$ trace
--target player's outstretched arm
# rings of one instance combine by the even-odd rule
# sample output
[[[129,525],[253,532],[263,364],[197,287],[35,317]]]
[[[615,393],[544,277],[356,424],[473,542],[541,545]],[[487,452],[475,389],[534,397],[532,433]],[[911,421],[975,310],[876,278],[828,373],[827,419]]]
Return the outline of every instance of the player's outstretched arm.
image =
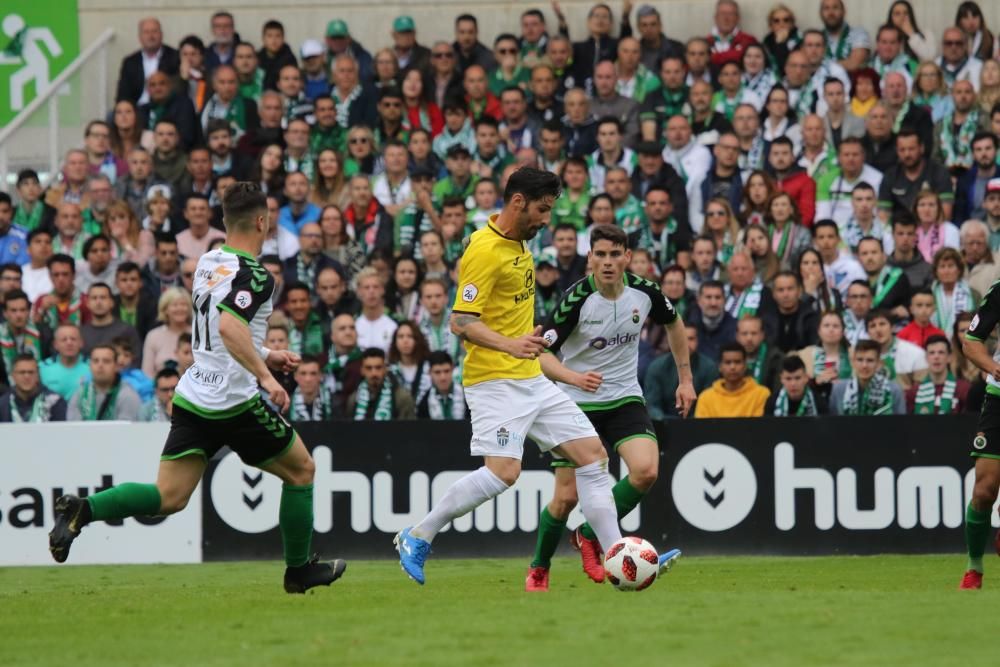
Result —
[[[266,362],[253,342],[249,327],[237,317],[226,311],[220,311],[219,332],[224,344],[228,351],[237,362],[255,376],[263,389],[268,393],[271,400],[280,411],[284,411],[289,400],[287,393],[270,373]]]
[[[984,342],[967,338],[963,338],[961,342],[965,356],[984,372],[991,375],[996,379],[1000,380],[1000,363],[994,360],[992,356],[989,352]]]
[[[695,401],[697,396],[693,386],[693,378],[684,324],[682,318],[678,317],[666,327],[669,344],[678,372],[679,382],[675,397],[677,410],[682,417],[686,417]]]
[[[452,312],[450,319],[450,328],[454,334],[481,347],[485,347],[508,354],[516,358],[524,359],[537,358],[545,346],[545,342],[541,335],[541,327],[536,327],[533,333],[525,335],[515,339],[509,338],[490,329],[477,315],[461,312]]]
[[[588,371],[584,373],[579,373],[568,368],[553,354],[542,354],[539,358],[543,374],[550,380],[574,386],[582,390],[593,393],[599,388],[603,380],[602,374],[595,371]]]

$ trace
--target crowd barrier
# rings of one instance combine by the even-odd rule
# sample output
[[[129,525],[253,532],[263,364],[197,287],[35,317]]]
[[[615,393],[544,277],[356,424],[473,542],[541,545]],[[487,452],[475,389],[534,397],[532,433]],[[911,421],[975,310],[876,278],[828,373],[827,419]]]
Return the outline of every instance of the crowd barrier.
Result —
[[[673,421],[657,425],[661,446],[661,477],[640,508],[623,520],[624,532],[640,534],[658,545],[682,547],[688,554],[785,554],[789,555],[960,552],[964,512],[973,484],[971,449],[976,427],[975,416],[958,416]],[[430,422],[366,423],[305,423],[296,426],[316,460],[314,550],[323,554],[360,558],[393,558],[393,534],[422,516],[454,480],[480,464],[468,456],[469,424]],[[51,526],[53,500],[66,490],[85,495],[117,482],[153,481],[166,424],[101,424],[0,425],[0,565],[49,564],[46,535]],[[175,563],[281,557],[278,517],[281,483],[228,453],[211,462],[205,480],[185,511],[169,518],[149,518],[88,527],[72,550],[72,563]],[[531,556],[540,510],[552,495],[550,460],[528,445],[523,474],[514,489],[455,522],[434,541],[438,556]],[[610,469],[617,478],[627,471],[614,459]],[[583,521],[576,509],[569,526]]]

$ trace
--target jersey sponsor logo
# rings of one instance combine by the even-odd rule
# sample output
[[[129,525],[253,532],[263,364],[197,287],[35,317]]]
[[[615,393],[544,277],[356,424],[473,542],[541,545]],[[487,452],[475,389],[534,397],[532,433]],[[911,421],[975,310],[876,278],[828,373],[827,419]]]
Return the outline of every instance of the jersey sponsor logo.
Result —
[[[217,266],[214,270],[210,271],[204,269],[199,272],[199,276],[205,278],[207,287],[211,288],[222,282],[227,277],[233,274],[232,270],[224,266]]]
[[[544,333],[543,338],[547,346],[552,346],[558,339],[558,335],[555,329],[549,329]]]
[[[474,302],[478,295],[478,288],[474,283],[469,283],[464,286],[462,290],[462,300],[467,303],[471,303]]]
[[[638,338],[638,334],[620,333],[611,338],[599,337],[595,337],[589,341],[588,346],[595,350],[599,351],[606,348],[635,342]]]
[[[529,268],[525,274],[524,286],[529,289],[533,287],[534,281],[534,274],[533,270]]]
[[[514,304],[517,305],[525,301],[534,296],[535,292],[534,288],[532,287],[514,297]]]
[[[209,370],[200,368],[195,364],[188,369],[186,375],[199,384],[216,386],[220,386],[225,379],[225,372]]]
[[[986,436],[983,432],[978,432],[973,441],[973,447],[978,450],[985,449],[988,443]]]
[[[252,297],[249,291],[241,290],[235,295],[234,302],[239,308],[245,310],[252,304]]]

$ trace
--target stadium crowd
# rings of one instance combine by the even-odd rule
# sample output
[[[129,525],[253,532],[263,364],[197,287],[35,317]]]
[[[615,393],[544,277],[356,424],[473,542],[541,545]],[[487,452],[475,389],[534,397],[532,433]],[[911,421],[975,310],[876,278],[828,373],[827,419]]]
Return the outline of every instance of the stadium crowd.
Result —
[[[357,42],[342,18],[293,50],[276,19],[263,24],[257,41],[240,37],[233,14],[217,11],[210,20],[210,42],[192,34],[169,47],[157,18],[138,22],[139,49],[122,61],[113,112],[82,128],[82,146],[67,151],[60,175],[47,185],[30,169],[18,173],[14,197],[0,193],[0,402],[0,421],[97,420],[168,420],[178,376],[191,365],[192,280],[199,255],[224,243],[220,195],[235,180],[257,181],[267,193],[273,229],[259,260],[278,282],[265,345],[299,352],[304,361],[293,374],[277,377],[293,396],[289,419],[463,419],[462,346],[447,326],[464,237],[488,223],[511,172],[526,164],[554,171],[565,183],[548,228],[533,241],[537,322],[543,324],[564,290],[587,274],[588,226],[614,222],[629,234],[632,272],[656,281],[684,318],[699,399],[694,416],[937,414],[978,410],[984,394],[984,378],[963,356],[960,343],[980,299],[1000,276],[1000,45],[975,2],[961,2],[953,23],[936,34],[919,26],[909,1],[893,1],[881,26],[850,25],[842,0],[820,0],[815,16],[797,16],[781,3],[770,9],[766,36],[743,32],[737,2],[720,0],[703,36],[666,35],[658,9],[626,0],[618,17],[606,3],[589,8],[586,34],[571,35],[558,2],[554,27],[538,9],[522,13],[517,30],[482,44],[474,14],[454,18],[455,41],[421,45],[413,16],[392,21],[392,45],[372,49]],[[677,374],[662,327],[649,322],[642,336],[638,367],[653,418],[673,417]]]

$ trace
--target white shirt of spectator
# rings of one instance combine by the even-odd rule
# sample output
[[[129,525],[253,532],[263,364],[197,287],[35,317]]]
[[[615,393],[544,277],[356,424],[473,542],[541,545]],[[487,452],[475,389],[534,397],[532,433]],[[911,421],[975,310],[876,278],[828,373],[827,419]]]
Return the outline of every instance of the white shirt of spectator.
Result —
[[[148,80],[151,75],[158,71],[163,52],[162,46],[153,56],[149,56],[143,49],[141,52],[142,62],[144,73],[144,79]],[[149,96],[148,91],[144,86],[143,91],[137,103],[140,105],[149,102]]]
[[[816,201],[816,220],[831,219],[838,223],[842,239],[847,224],[853,213],[851,198],[852,192],[855,186],[862,182],[869,183],[877,194],[883,178],[883,173],[869,165],[865,164],[858,178],[853,180],[846,179],[842,173],[833,182],[830,188],[830,200]]]
[[[943,222],[941,225],[941,231],[943,234],[943,247],[958,249],[961,247],[959,227],[950,222]],[[894,250],[894,242],[891,233],[887,233],[883,241],[886,255],[891,254]],[[918,248],[916,252],[920,253]]]
[[[685,180],[685,188],[689,204],[689,222],[693,231],[696,235],[701,233],[704,220],[701,198],[701,184],[712,165],[712,155],[709,149],[699,144],[692,138],[688,145],[679,150],[675,151],[668,145],[663,149],[662,157],[665,162],[673,167]]]
[[[387,174],[383,173],[373,178],[372,189],[373,195],[383,207],[399,205],[408,203],[412,198],[412,188],[411,179],[407,176],[401,184],[395,190],[390,186]]]
[[[824,268],[827,284],[836,289],[845,300],[849,285],[856,280],[862,280],[867,281],[867,275],[859,262],[846,251],[842,251],[834,262],[825,264]]]
[[[357,340],[358,346],[363,350],[369,348],[379,348],[388,352],[395,331],[398,325],[394,320],[384,314],[375,320],[370,320],[362,314],[356,319]]]
[[[980,92],[981,79],[982,61],[975,57],[970,56],[963,66],[953,77],[953,81],[958,81],[965,80],[971,82],[977,94]],[[937,63],[942,69],[946,71],[946,80],[952,79],[943,57],[937,58]]]
[[[265,239],[262,248],[261,256],[272,255],[276,255],[283,261],[294,256],[299,252],[300,248],[298,237],[284,227],[279,225],[276,238]]]
[[[904,340],[897,339],[896,343],[895,362],[894,367],[897,375],[907,374],[911,374],[917,371],[926,370],[928,367],[925,351],[916,345]]]
[[[30,263],[22,266],[22,289],[27,295],[32,304],[40,297],[51,292],[53,288],[50,278],[48,268],[44,266],[40,268],[31,268]]]

